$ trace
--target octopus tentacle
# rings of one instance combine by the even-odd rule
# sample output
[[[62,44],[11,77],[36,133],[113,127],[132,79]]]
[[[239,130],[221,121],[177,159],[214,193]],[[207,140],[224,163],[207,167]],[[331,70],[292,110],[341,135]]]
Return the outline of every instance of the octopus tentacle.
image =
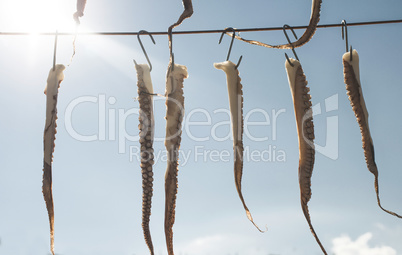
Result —
[[[192,0],[182,0],[184,9],[183,13],[182,13],[177,22],[173,24],[169,27],[169,31],[170,31],[174,28],[178,26],[187,18],[191,17],[193,13],[193,9]]]
[[[322,0],[312,0],[312,8],[310,20],[309,24],[303,35],[296,41],[291,44],[276,45],[272,45],[257,41],[253,40],[248,40],[236,35],[235,38],[242,41],[255,45],[261,46],[269,48],[286,49],[290,49],[293,47],[295,48],[300,47],[309,42],[315,33],[317,26],[318,23],[320,19],[320,12],[321,8]]]
[[[143,192],[142,199],[142,227],[145,241],[150,251],[150,254],[153,255],[154,253],[153,245],[149,225],[153,192],[153,175],[154,153],[153,147],[154,133],[153,97],[152,96],[153,90],[150,73],[150,67],[146,64],[136,64],[135,67],[137,71],[137,76],[138,98],[140,108],[139,123],[140,137],[139,141],[141,146],[141,163],[142,185]]]
[[[76,24],[76,29],[74,38],[72,43],[73,47],[73,52],[70,59],[70,63],[69,66],[71,64],[74,57],[76,53],[76,40],[78,33],[78,28],[80,24],[80,22],[79,18],[83,16],[84,16],[84,11],[86,4],[87,0],[77,0],[76,8],[77,10],[73,15],[73,19],[75,20]]]
[[[346,86],[348,96],[352,107],[359,125],[362,137],[362,145],[364,152],[365,159],[367,166],[368,170],[374,175],[374,183],[378,206],[384,211],[390,214],[399,218],[402,218],[401,216],[393,212],[383,208],[380,202],[379,194],[378,177],[378,169],[375,160],[373,143],[369,128],[368,117],[368,112],[365,103],[363,95],[360,81],[359,68],[359,57],[357,51],[353,49],[352,55],[353,57],[351,62],[350,57],[350,52],[345,53],[343,56],[344,74],[344,79]]]
[[[170,255],[174,255],[173,246],[173,230],[172,230],[175,219],[175,212],[178,182],[177,176],[178,174],[178,160],[182,129],[181,126],[184,114],[184,107],[183,84],[184,79],[188,77],[187,68],[182,65],[175,64],[173,71],[170,64],[168,68],[166,87],[166,98],[167,96],[166,104],[167,108],[166,119],[167,122],[166,127],[166,133],[165,146],[167,150],[168,161],[167,164],[167,169],[165,175],[165,234],[168,253]]]
[[[191,17],[193,13],[193,9],[192,0],[182,0],[183,6],[184,6],[184,10],[183,12],[177,21],[168,28],[168,32],[169,46],[170,51],[172,54],[172,30],[176,27],[180,25],[185,19]],[[172,59],[170,59],[170,64],[172,63]]]
[[[73,15],[73,17],[77,25],[81,24],[80,23],[80,22],[79,18],[83,16],[84,15],[84,11],[86,4],[87,0],[77,0],[77,7],[76,5],[77,10]]]
[[[252,216],[247,206],[243,197],[241,189],[241,185],[243,170],[243,153],[244,149],[243,144],[243,96],[241,80],[239,76],[239,72],[236,67],[234,63],[230,61],[227,61],[222,63],[215,63],[214,67],[222,70],[226,73],[230,107],[231,115],[232,126],[232,130],[234,141],[234,169],[235,183],[238,194],[245,210],[248,218],[252,223],[260,232],[264,232],[254,223]]]
[[[42,191],[48,213],[50,228],[50,246],[52,254],[54,255],[54,208],[52,190],[52,168],[53,154],[55,146],[55,138],[57,123],[56,125],[57,115],[57,104],[58,90],[61,82],[64,78],[63,70],[65,69],[65,65],[56,65],[55,70],[51,69],[47,81],[47,85],[44,92],[46,95],[46,120],[44,132],[44,162],[42,186]]]
[[[313,141],[314,139],[314,127],[312,115],[311,98],[304,73],[299,61],[291,59],[285,64],[288,76],[289,83],[292,94],[298,135],[299,151],[299,167],[298,171],[300,191],[301,203],[302,210],[312,233],[323,252],[327,254],[325,249],[321,243],[313,227],[309,213],[308,207],[308,203],[311,198],[311,180],[315,158],[315,149]],[[295,66],[292,67],[289,61]]]

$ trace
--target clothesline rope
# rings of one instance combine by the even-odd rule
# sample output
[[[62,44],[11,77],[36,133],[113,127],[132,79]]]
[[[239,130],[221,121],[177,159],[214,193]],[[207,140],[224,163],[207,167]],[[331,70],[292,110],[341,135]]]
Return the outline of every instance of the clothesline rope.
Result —
[[[100,35],[117,36],[138,35],[138,32],[78,32],[77,35]],[[402,19],[398,20],[391,20],[373,21],[363,22],[347,23],[348,27],[352,26],[375,25],[381,24],[402,23]],[[183,34],[201,34],[220,33],[224,32],[224,28],[220,30],[201,30],[179,31],[174,31],[171,33],[176,35]],[[265,28],[252,28],[234,29],[238,32],[249,32],[268,31],[272,31],[283,30],[283,27],[267,27]],[[17,36],[24,35],[32,35],[33,33],[27,32],[0,32],[0,36],[3,35],[13,35]],[[342,23],[337,23],[335,24],[328,24],[318,25],[317,28],[323,28],[342,27]],[[54,32],[46,32],[44,33],[34,33],[35,35],[45,35],[54,36],[57,34]],[[76,35],[76,33],[62,32],[58,32],[57,35],[60,36],[72,35]],[[165,32],[149,32],[149,34],[156,35],[168,35],[167,31]],[[308,26],[293,26],[292,29],[306,29]]]

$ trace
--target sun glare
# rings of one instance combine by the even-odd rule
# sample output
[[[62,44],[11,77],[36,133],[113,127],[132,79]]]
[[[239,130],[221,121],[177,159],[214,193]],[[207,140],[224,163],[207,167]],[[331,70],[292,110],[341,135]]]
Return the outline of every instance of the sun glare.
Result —
[[[11,0],[9,1],[3,1],[0,5],[1,10],[0,25],[2,31],[21,32],[27,32],[34,35],[41,32],[51,32],[56,30],[63,31],[73,31],[75,28],[75,23],[72,16],[75,11],[76,1],[60,0]]]

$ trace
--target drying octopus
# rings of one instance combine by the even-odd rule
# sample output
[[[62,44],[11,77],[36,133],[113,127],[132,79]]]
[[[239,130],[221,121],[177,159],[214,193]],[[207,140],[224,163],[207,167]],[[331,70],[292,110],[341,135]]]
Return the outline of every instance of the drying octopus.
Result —
[[[244,149],[243,144],[243,96],[241,80],[239,76],[239,72],[236,66],[232,61],[226,61],[221,63],[215,63],[214,67],[222,70],[226,73],[230,107],[232,128],[233,139],[234,161],[234,167],[235,185],[239,196],[245,210],[248,218],[260,232],[263,232],[254,222],[251,214],[244,200],[241,189],[241,185],[243,170],[243,153]]]
[[[166,89],[165,93],[167,110],[166,115],[166,130],[165,145],[167,152],[167,167],[165,175],[165,220],[164,224],[167,249],[169,255],[174,255],[173,246],[173,226],[175,219],[175,212],[178,183],[177,174],[178,176],[178,160],[182,129],[182,122],[184,114],[184,107],[183,84],[184,79],[188,77],[187,67],[181,65],[175,64],[174,61],[172,49],[172,30],[183,22],[187,18],[192,17],[193,11],[192,0],[183,0],[184,11],[183,12],[176,23],[172,24],[168,29],[168,34],[170,54],[170,59],[167,72],[166,81]]]
[[[151,211],[151,205],[153,193],[153,175],[154,153],[153,147],[154,133],[153,97],[153,88],[150,73],[150,67],[146,64],[135,64],[137,75],[138,99],[140,108],[139,121],[140,138],[139,140],[141,147],[141,163],[142,185],[143,192],[142,199],[142,225],[145,241],[150,251],[150,255],[154,255],[154,251],[149,226]]]
[[[54,210],[52,188],[52,168],[53,154],[55,146],[55,136],[57,132],[56,130],[57,124],[56,125],[57,115],[57,106],[58,90],[64,78],[63,72],[65,69],[64,65],[59,64],[50,70],[47,81],[47,85],[44,92],[46,96],[46,120],[44,132],[44,161],[43,172],[42,191],[48,213],[50,228],[50,246],[52,254],[54,255]]]
[[[288,78],[293,100],[298,135],[299,151],[299,167],[298,171],[300,191],[301,203],[302,210],[312,233],[323,252],[327,254],[325,249],[321,243],[312,225],[307,205],[311,197],[311,180],[315,157],[315,149],[313,141],[314,139],[314,129],[311,98],[304,73],[299,61],[294,59],[288,59],[285,64],[288,76]]]
[[[167,112],[166,113],[166,132],[165,145],[167,152],[167,167],[165,175],[165,234],[167,247],[169,255],[173,255],[173,230],[172,230],[175,219],[175,212],[178,183],[177,174],[178,176],[178,160],[182,129],[182,122],[184,114],[184,107],[183,84],[184,79],[188,77],[187,67],[181,65],[175,64],[173,69],[170,63],[168,69],[166,83],[166,92],[165,90]]]
[[[285,49],[289,49],[293,47],[295,48],[303,46],[305,44],[310,41],[316,31],[317,25],[320,19],[320,12],[321,8],[322,0],[312,0],[312,7],[310,19],[309,24],[303,35],[296,41],[291,43],[280,45],[272,45],[257,41],[253,40],[248,40],[241,37],[237,35],[234,37],[237,39],[251,44],[265,47],[270,48]]]
[[[344,75],[344,80],[346,85],[347,93],[351,105],[356,117],[357,121],[359,125],[362,137],[362,145],[364,152],[365,159],[367,166],[368,170],[373,174],[375,179],[374,183],[378,206],[384,211],[399,218],[402,218],[401,216],[391,211],[384,209],[381,205],[379,196],[378,177],[378,171],[374,155],[374,147],[372,139],[370,132],[368,120],[369,115],[366,107],[363,95],[360,81],[359,66],[359,56],[356,50],[353,50],[352,53],[348,52],[343,55]]]

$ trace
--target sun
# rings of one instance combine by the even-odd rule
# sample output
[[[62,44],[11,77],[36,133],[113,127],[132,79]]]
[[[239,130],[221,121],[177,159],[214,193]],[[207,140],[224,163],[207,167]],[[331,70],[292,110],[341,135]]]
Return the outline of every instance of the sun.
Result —
[[[76,10],[76,1],[66,0],[10,0],[6,1],[1,1],[0,6],[0,26],[2,32],[26,32],[34,34],[42,32],[52,32],[56,30],[71,31],[75,29],[75,23],[73,19],[73,14]]]

